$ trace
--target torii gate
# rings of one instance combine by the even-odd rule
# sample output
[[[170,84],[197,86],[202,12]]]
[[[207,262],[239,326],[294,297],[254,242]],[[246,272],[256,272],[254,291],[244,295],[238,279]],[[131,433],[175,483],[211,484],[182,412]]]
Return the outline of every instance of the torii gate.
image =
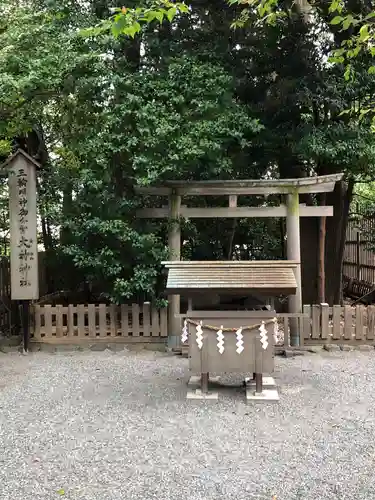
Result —
[[[329,175],[294,179],[261,180],[167,181],[159,186],[136,187],[135,191],[142,195],[169,196],[169,205],[165,207],[140,209],[137,213],[137,217],[144,218],[169,218],[171,222],[169,232],[169,242],[170,260],[179,261],[181,256],[181,235],[179,218],[237,218],[260,217],[286,217],[287,253],[287,259],[298,262],[295,272],[297,285],[297,294],[289,297],[289,313],[302,313],[301,268],[300,235],[300,217],[322,217],[333,216],[333,206],[308,206],[299,204],[299,195],[307,193],[325,193],[333,191],[336,183],[343,178],[343,173]],[[168,329],[168,347],[175,347],[179,345],[180,331],[180,295],[168,296],[169,302]],[[268,196],[272,194],[279,194],[286,195],[287,203],[276,207],[237,207],[237,196],[256,195]],[[221,195],[229,197],[229,206],[213,208],[201,207],[188,207],[180,204],[182,196],[199,196],[216,196]],[[291,331],[291,345],[299,345],[298,331]]]

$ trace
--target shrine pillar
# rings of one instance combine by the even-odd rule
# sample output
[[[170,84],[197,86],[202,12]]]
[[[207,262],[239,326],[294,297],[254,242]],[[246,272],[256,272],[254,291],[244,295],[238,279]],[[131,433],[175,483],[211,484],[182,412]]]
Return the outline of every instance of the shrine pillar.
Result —
[[[297,267],[294,269],[297,286],[296,294],[288,297],[289,313],[302,313],[302,297],[301,274],[301,263],[300,240],[300,219],[299,194],[297,189],[292,193],[287,195],[287,213],[286,222],[287,244],[287,259],[292,260],[297,262]],[[290,325],[290,342],[291,346],[298,346],[300,342],[300,336],[298,318],[291,318]]]
[[[169,259],[172,261],[181,261],[181,237],[180,222],[181,196],[174,192],[169,197],[169,231],[168,235],[169,255]],[[180,346],[181,328],[181,319],[175,316],[180,314],[180,295],[168,295],[168,347],[172,348]]]

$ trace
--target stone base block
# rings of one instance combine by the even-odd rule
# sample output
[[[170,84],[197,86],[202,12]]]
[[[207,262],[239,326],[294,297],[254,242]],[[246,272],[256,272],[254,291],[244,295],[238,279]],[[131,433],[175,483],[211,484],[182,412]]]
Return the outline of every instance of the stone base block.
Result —
[[[264,376],[263,379],[263,387],[266,388],[275,388],[276,386],[276,384],[274,378],[270,376]],[[245,378],[245,385],[250,388],[250,389],[254,387],[255,389],[255,380],[252,380],[254,379],[247,377],[249,378]]]
[[[194,386],[200,386],[201,384],[201,376],[199,375],[193,375],[189,377],[188,385],[189,387]],[[220,378],[219,376],[211,377],[210,375],[209,379],[209,383],[218,384],[220,380]]]
[[[217,392],[213,392],[203,393],[200,389],[196,389],[194,390],[188,390],[187,392],[186,399],[193,400],[218,400],[218,394]]]
[[[275,402],[279,401],[279,395],[277,389],[263,389],[262,393],[255,393],[255,392],[254,388],[246,387],[246,400],[249,401],[254,401]]]

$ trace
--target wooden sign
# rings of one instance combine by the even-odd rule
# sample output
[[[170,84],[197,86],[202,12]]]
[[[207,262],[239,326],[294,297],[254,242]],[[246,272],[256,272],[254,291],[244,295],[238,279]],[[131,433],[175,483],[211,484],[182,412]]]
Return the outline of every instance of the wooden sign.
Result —
[[[39,298],[38,269],[37,224],[36,189],[36,168],[40,165],[24,151],[20,150],[7,160],[6,165],[8,169],[10,225],[10,253],[11,275],[11,300],[34,300]]]

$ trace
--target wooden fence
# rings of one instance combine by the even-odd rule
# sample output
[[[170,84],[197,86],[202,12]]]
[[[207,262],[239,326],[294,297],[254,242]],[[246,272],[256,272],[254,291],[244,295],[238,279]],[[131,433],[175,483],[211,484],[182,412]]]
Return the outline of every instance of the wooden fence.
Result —
[[[365,345],[370,345],[375,344],[375,306],[371,306],[358,305],[354,307],[336,305],[330,308],[326,303],[321,305],[303,306],[303,312],[298,319],[298,327],[300,334],[300,346],[332,344]],[[286,314],[279,318],[279,328],[280,334],[277,343],[278,346],[289,346],[290,323],[293,319]]]
[[[32,328],[32,340],[38,342],[55,343],[108,342],[155,342],[167,336],[167,309],[156,309],[149,303],[145,303],[141,306],[137,304],[121,306],[100,304],[76,305],[63,306],[39,305],[34,305],[34,315]]]
[[[167,308],[157,309],[146,303],[140,306],[139,304],[115,306],[102,304],[96,305],[43,306],[35,305],[33,314],[32,339],[37,342],[53,343],[118,342],[156,342],[165,341],[167,336]],[[320,305],[304,306],[302,314],[278,314],[278,332],[277,347],[289,346],[291,322],[297,322],[301,346],[332,344],[349,344],[354,345],[375,344],[375,306],[358,305],[354,307],[348,306],[336,306],[330,307],[324,303]]]
[[[346,233],[346,237],[344,253],[343,270],[343,275],[351,279],[366,282],[375,283],[375,218],[373,214],[362,214],[362,215],[352,216],[349,220]]]

